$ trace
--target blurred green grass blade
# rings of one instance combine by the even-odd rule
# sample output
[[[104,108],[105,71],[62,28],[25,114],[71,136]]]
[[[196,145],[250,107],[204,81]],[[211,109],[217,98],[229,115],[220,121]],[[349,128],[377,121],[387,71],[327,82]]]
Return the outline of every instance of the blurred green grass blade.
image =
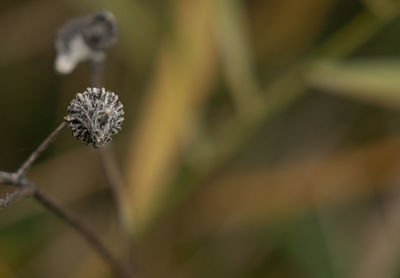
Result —
[[[249,38],[248,22],[242,5],[236,1],[222,0],[214,2],[216,13],[215,11],[216,38],[219,52],[222,62],[222,70],[226,79],[236,106],[240,114],[248,113],[260,99],[259,94],[259,87],[254,74],[253,55],[251,49]]]
[[[394,1],[396,0],[362,0],[362,1],[367,8],[373,13],[378,16],[383,18],[392,16],[396,11],[396,7],[399,5]]]
[[[324,91],[364,101],[372,102],[376,104],[400,107],[400,60],[377,59],[362,60],[342,63],[329,61],[320,62],[312,66],[306,75],[306,80],[312,87],[320,89]]]
[[[306,277],[324,277],[328,278],[343,277],[338,273],[336,272],[332,264],[331,258],[324,238],[324,235],[320,227],[318,218],[313,214],[309,214],[293,223],[292,233],[289,233],[285,243],[286,251],[294,264],[300,266],[309,276]]]
[[[369,12],[362,12],[356,16],[341,29],[332,35],[329,39],[325,40],[322,44],[313,54],[314,57],[328,57],[331,59],[336,59],[345,57],[351,54],[366,42],[370,40],[377,32],[394,20],[399,12],[399,9],[395,9],[391,15],[384,18],[378,18]]]

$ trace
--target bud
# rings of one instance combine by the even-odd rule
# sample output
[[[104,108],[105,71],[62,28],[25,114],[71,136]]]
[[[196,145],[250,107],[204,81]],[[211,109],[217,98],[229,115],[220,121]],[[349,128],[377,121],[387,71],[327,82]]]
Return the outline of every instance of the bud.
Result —
[[[68,115],[64,118],[70,128],[71,128],[73,136],[86,144],[90,144],[92,143],[95,148],[99,148],[112,140],[112,136],[121,130],[121,124],[124,119],[124,115],[123,106],[115,93],[107,91],[103,88],[102,89],[94,88],[88,88],[82,93],[77,93],[76,98],[72,100],[68,109]]]
[[[66,74],[72,72],[78,63],[87,60],[97,62],[101,61],[105,59],[106,53],[117,41],[117,27],[115,17],[109,12],[98,12],[89,15],[73,19],[63,25],[58,32],[55,44],[57,55],[55,63],[55,69],[60,73]]]

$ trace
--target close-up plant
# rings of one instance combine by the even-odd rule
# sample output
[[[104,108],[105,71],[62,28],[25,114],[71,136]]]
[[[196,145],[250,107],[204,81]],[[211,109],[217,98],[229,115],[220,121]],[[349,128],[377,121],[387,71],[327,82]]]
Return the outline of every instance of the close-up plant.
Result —
[[[0,45],[0,116],[1,120],[0,153],[0,278],[128,278],[188,277],[242,278],[253,277],[302,278],[392,278],[400,276],[400,189],[400,112],[399,108],[400,90],[400,2],[393,0],[279,0],[248,0],[98,1],[4,0],[0,5],[0,31],[3,35]]]
[[[0,208],[4,208],[14,202],[23,198],[32,197],[40,203],[48,210],[58,216],[79,233],[110,266],[119,277],[133,277],[133,273],[129,266],[123,265],[102,242],[98,235],[90,227],[86,221],[64,207],[39,189],[36,184],[26,178],[27,173],[34,163],[63,130],[67,125],[72,131],[72,135],[87,145],[92,144],[95,149],[103,148],[112,141],[112,136],[118,133],[121,129],[121,125],[124,118],[123,106],[114,92],[108,91],[104,88],[88,88],[83,92],[77,94],[68,107],[64,120],[39,146],[15,172],[0,172],[0,184],[14,187],[13,192],[6,194],[0,201]],[[116,43],[116,23],[113,15],[108,12],[99,12],[69,21],[60,29],[56,41],[57,56],[55,64],[56,71],[65,74],[70,73],[80,61],[89,61],[92,65],[92,78],[97,81],[92,83],[101,83],[102,77],[95,67],[103,67],[108,49]],[[105,162],[105,171],[111,171],[108,167]]]

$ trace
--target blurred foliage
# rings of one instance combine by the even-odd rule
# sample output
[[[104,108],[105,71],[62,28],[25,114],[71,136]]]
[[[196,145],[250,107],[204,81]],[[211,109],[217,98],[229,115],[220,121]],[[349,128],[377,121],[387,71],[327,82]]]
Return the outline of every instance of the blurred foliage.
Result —
[[[334,277],[387,278],[399,276],[400,238],[400,174],[400,59],[400,3],[395,0],[280,0],[168,0],[61,1],[39,0],[4,1],[0,2],[0,71],[2,78],[0,85],[2,128],[0,140],[0,170],[13,171],[63,118],[68,104],[75,94],[89,86],[89,67],[83,63],[70,76],[58,76],[53,69],[54,52],[53,41],[58,27],[69,18],[97,10],[108,9],[114,13],[119,23],[119,42],[107,60],[105,86],[119,94],[127,112],[123,130],[115,139],[118,160],[124,174],[123,211],[125,223],[133,239],[133,257],[143,277]],[[29,199],[2,211],[0,219],[0,277],[111,277],[109,270],[75,232]],[[115,211],[98,156],[90,147],[83,146],[66,131],[43,156],[30,175],[38,185],[90,221],[106,242],[123,257],[126,244],[119,236]]]

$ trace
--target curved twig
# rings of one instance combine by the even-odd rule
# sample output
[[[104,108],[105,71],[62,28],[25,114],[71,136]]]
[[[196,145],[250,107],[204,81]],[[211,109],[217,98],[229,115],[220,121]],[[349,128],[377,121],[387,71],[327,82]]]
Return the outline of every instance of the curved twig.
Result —
[[[23,178],[26,174],[26,173],[42,152],[46,150],[48,147],[55,139],[61,132],[66,126],[66,122],[62,122],[42,143],[39,146],[28,158],[21,166],[16,173],[18,178]]]
[[[34,192],[33,197],[47,209],[55,214],[60,217],[63,221],[67,223],[77,231],[78,231],[80,235],[86,239],[86,240],[97,252],[112,268],[121,278],[127,278],[132,277],[131,271],[126,267],[120,263],[103,243],[93,230],[83,221],[76,215],[71,212],[67,210],[46,194],[37,188]]]

